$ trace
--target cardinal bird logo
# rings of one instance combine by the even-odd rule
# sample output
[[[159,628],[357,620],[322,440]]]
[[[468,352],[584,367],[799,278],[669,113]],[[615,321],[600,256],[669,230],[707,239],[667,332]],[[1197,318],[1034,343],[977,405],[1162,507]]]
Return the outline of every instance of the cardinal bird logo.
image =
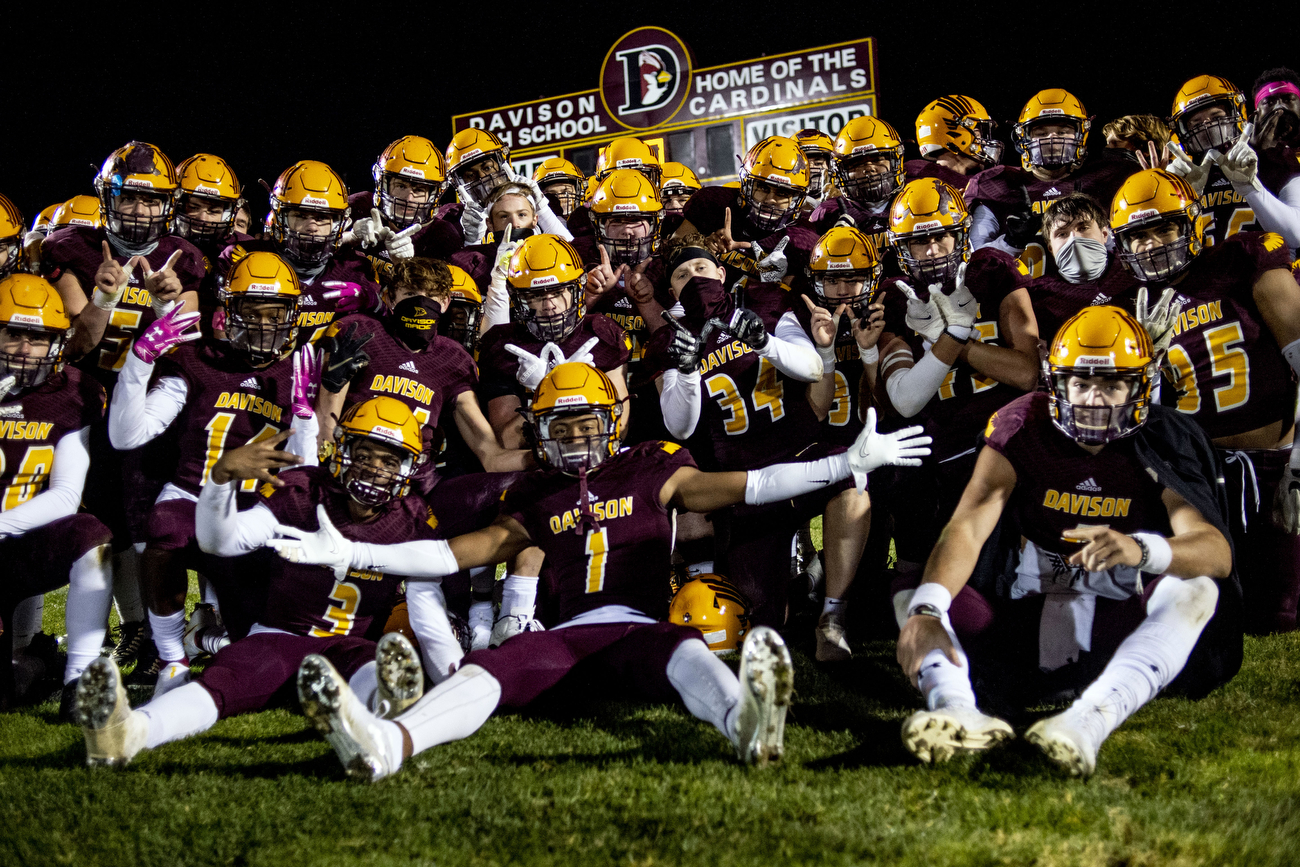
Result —
[[[679,91],[682,63],[676,52],[666,45],[653,44],[620,51],[614,56],[622,68],[624,103],[616,110],[620,116],[655,110],[668,104]]]

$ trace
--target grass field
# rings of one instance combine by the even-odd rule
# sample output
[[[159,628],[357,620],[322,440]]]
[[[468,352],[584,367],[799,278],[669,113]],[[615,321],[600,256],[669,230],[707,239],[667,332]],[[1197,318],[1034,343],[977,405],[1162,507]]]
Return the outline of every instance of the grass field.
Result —
[[[123,772],[87,769],[80,730],[56,724],[54,702],[0,717],[0,865],[590,864],[691,865],[841,864],[1086,865],[1298,864],[1300,852],[1300,634],[1248,640],[1245,668],[1235,681],[1199,703],[1159,698],[1122,727],[1102,749],[1097,775],[1087,783],[1060,778],[1020,740],[994,753],[935,768],[918,766],[900,746],[899,726],[920,700],[898,673],[891,641],[856,642],[856,658],[839,671],[822,670],[811,662],[811,635],[795,643],[797,691],[782,766],[757,773],[737,765],[721,736],[677,707],[561,696],[528,714],[496,717],[472,738],[419,755],[395,777],[370,787],[346,781],[330,748],[291,710],[273,710],[221,722],[206,735],[143,754]],[[47,607],[47,630],[59,628],[61,607],[53,595]]]

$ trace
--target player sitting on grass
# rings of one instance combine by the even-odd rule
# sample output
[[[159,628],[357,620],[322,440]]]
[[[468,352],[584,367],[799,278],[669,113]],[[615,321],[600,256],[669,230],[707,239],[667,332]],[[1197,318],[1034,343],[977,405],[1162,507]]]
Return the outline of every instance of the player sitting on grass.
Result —
[[[904,722],[903,743],[923,762],[945,761],[957,752],[983,750],[1013,736],[1009,724],[977,710],[973,683],[981,685],[982,701],[1020,699],[1024,708],[1051,696],[1082,693],[1066,711],[1033,724],[1025,736],[1071,774],[1086,776],[1094,771],[1098,747],[1124,720],[1168,686],[1197,698],[1234,676],[1241,663],[1240,588],[1236,583],[1225,519],[1221,477],[1207,436],[1185,414],[1150,403],[1157,368],[1149,336],[1136,320],[1115,306],[1087,307],[1063,325],[1053,342],[1047,363],[1052,391],[1023,395],[992,416],[971,482],[930,557],[919,589],[895,595],[901,629],[897,660],[925,696],[927,707]],[[994,549],[1008,569],[988,568]],[[981,550],[999,529],[1002,541]]]
[[[327,658],[309,656],[299,673],[299,697],[306,714],[325,735],[352,776],[370,781],[395,773],[406,758],[436,745],[472,735],[498,709],[522,708],[578,671],[609,688],[623,685],[652,700],[681,699],[692,714],[711,723],[734,744],[742,761],[762,765],[782,755],[784,716],[791,698],[793,669],[785,644],[773,629],[755,626],[742,647],[739,678],[709,650],[698,629],[665,622],[667,598],[662,581],[670,561],[671,509],[707,512],[741,502],[753,504],[788,499],[853,476],[861,490],[870,471],[885,464],[917,464],[930,440],[913,427],[894,434],[877,434],[873,416],[850,450],[814,462],[779,464],[746,472],[704,473],[697,469],[689,453],[676,444],[652,441],[621,450],[620,402],[608,375],[586,363],[559,364],[541,381],[528,416],[542,469],[532,472],[505,493],[500,516],[490,527],[452,539],[381,547],[352,546],[326,526],[317,535],[270,543],[291,560],[363,569],[397,566],[408,574],[431,578],[506,560],[532,544],[541,547],[553,569],[561,623],[549,631],[520,633],[497,648],[470,652],[459,670],[391,724],[369,713]]]
[[[225,717],[264,709],[289,687],[304,657],[329,658],[350,675],[355,690],[380,711],[393,715],[421,693],[424,682],[412,648],[399,634],[385,635],[377,645],[364,637],[374,618],[387,616],[404,574],[390,567],[333,568],[272,560],[268,595],[261,619],[246,636],[221,649],[197,680],[171,690],[135,711],[130,708],[118,668],[110,657],[96,659],[78,681],[76,718],[85,733],[88,765],[123,765],[142,749],[201,733]],[[419,422],[404,404],[390,397],[377,397],[350,407],[336,430],[336,448],[328,468],[304,467],[273,476],[272,472],[301,462],[297,456],[277,449],[290,432],[225,452],[212,468],[211,481],[202,488],[195,517],[198,542],[204,552],[229,557],[253,552],[278,535],[310,535],[319,526],[358,551],[374,546],[382,551],[390,541],[435,537],[427,504],[407,491],[423,450]],[[462,653],[451,631],[437,582],[411,581],[406,589],[411,621],[436,682]],[[264,481],[257,505],[237,512],[236,494],[242,480],[250,477]]]

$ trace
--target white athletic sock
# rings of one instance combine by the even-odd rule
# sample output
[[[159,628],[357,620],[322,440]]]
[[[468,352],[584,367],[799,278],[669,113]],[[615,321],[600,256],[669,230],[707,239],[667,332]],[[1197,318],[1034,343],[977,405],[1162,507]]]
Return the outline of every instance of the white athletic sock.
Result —
[[[170,615],[160,615],[150,610],[148,614],[152,635],[159,657],[164,661],[179,661],[186,658],[183,646],[183,635],[185,623],[185,612],[182,610]]]
[[[218,721],[218,710],[210,693],[200,683],[192,682],[173,689],[146,704],[137,711],[148,718],[148,733],[145,748],[154,748],[164,743],[198,734],[212,727]]]
[[[349,680],[349,687],[357,698],[373,713],[377,712],[376,706],[378,685],[376,662],[372,660],[364,664]]]
[[[44,605],[44,594],[38,594],[27,598],[19,602],[14,611],[12,627],[14,633],[13,642],[13,650],[15,654],[29,646],[35,634],[41,631]]]
[[[534,576],[523,576],[508,574],[503,580],[503,592],[501,610],[502,615],[517,614],[532,616],[534,611],[539,578]]]
[[[64,677],[65,684],[75,680],[100,654],[106,632],[109,613],[112,603],[112,588],[111,553],[108,545],[101,545],[87,552],[72,565],[69,575],[69,588],[65,611],[66,627],[68,631],[67,656]]]
[[[486,600],[471,603],[468,622],[472,636],[472,643],[476,646],[480,645],[485,646],[490,639],[494,618],[494,607],[492,601]]]
[[[1208,577],[1185,580],[1170,576],[1160,582],[1147,604],[1147,617],[1120,645],[1098,679],[1088,687],[1072,707],[1096,711],[1106,728],[1099,732],[1098,745],[1126,719],[1153,698],[1181,672],[1197,640],[1214,611],[1218,596],[1218,586]]]
[[[822,614],[833,613],[844,615],[847,610],[847,601],[842,599],[834,598],[828,596],[824,600]]]
[[[133,546],[113,555],[113,596],[117,607],[120,623],[142,622],[145,618],[145,610],[141,595],[139,579],[139,553]]]
[[[476,665],[467,665],[460,669],[420,699],[397,720],[410,736],[413,746],[413,755],[440,744],[467,737],[479,729],[491,715],[500,701],[501,684],[484,669]]]
[[[447,614],[444,594],[439,580],[408,580],[406,584],[406,595],[411,626],[417,637],[426,674],[436,685],[447,679],[452,667],[458,663],[464,655],[463,650],[452,629]]]
[[[940,621],[961,661],[961,665],[955,665],[943,651],[936,649],[929,652],[923,660],[918,676],[918,687],[924,696],[929,711],[947,707],[976,707],[976,701],[969,675],[969,662],[946,614]]]
[[[713,724],[728,740],[734,740],[727,718],[730,711],[740,703],[741,687],[735,674],[703,642],[691,639],[683,642],[671,654],[666,670],[668,680],[681,697],[689,712],[697,718]]]

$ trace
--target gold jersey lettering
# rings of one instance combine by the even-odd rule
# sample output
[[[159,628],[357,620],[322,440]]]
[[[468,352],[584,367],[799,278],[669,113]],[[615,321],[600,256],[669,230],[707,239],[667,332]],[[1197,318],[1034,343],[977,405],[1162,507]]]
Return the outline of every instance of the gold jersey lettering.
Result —
[[[1120,498],[1083,495],[1066,492],[1060,492],[1048,488],[1041,506],[1048,509],[1085,517],[1123,517],[1128,515],[1131,504],[1131,498]]]

